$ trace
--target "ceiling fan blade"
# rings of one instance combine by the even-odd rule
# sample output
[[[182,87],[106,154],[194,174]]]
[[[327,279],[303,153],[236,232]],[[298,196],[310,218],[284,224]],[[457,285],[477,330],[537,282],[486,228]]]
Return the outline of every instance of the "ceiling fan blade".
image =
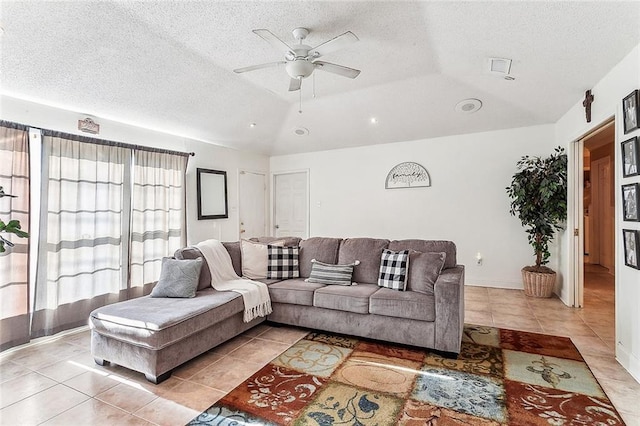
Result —
[[[301,86],[301,83],[302,79],[300,78],[291,78],[290,80],[289,91],[295,91],[300,90]]]
[[[359,40],[357,36],[350,31],[344,33],[329,40],[310,50],[308,54],[314,58],[319,58],[319,57],[340,49],[345,47]]]
[[[292,48],[279,38],[270,31],[266,29],[256,29],[252,31],[269,43],[280,52],[285,56],[292,55],[295,57]]]
[[[359,75],[361,71],[356,69],[351,68],[335,64],[321,61],[315,61],[313,63],[317,69],[325,71],[346,77],[351,78],[355,78]]]
[[[279,62],[275,62],[260,64],[236,69],[232,70],[236,73],[242,73],[256,70],[266,68],[274,67],[286,64],[286,61],[277,61]]]

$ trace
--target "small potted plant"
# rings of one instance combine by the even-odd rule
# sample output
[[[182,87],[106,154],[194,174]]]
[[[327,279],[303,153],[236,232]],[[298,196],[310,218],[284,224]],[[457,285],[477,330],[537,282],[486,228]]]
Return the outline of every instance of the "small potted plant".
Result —
[[[21,238],[26,238],[30,235],[21,229],[20,221],[16,220],[10,220],[6,223],[0,218],[0,233],[11,233]],[[13,247],[14,245],[11,241],[6,239],[0,234],[0,253],[6,252],[5,245],[9,247]],[[8,197],[13,198],[17,197],[15,195],[7,194],[4,191],[2,186],[0,186],[0,198]]]
[[[510,213],[519,218],[528,235],[528,240],[534,251],[536,262],[534,266],[527,266],[522,269],[523,282],[525,294],[529,296],[550,297],[555,289],[556,277],[556,272],[546,266],[550,258],[549,244],[553,239],[556,231],[563,229],[567,214],[567,157],[562,147],[557,147],[552,155],[546,158],[524,156],[517,163],[517,171],[512,178],[511,185],[505,189],[511,200],[510,207]]]

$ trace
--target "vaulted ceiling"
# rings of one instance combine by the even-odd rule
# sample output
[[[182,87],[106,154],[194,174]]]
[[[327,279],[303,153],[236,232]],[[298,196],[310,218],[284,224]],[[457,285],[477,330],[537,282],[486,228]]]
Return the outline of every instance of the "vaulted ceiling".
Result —
[[[106,117],[231,147],[271,154],[304,152],[554,123],[640,41],[640,2],[564,2],[560,1],[524,2],[421,2],[369,1],[343,2],[307,1],[270,2],[256,1],[77,1],[1,1],[1,89],[4,94],[43,102],[100,117]],[[356,34],[360,41],[322,57],[327,61],[359,69],[361,73],[355,80],[316,70],[302,85],[302,113],[298,113],[298,92],[288,92],[289,79],[283,66],[238,74],[232,69],[283,59],[281,54],[251,31],[265,27],[289,44],[295,44],[290,31],[298,26],[312,30],[305,43],[313,47],[348,30]],[[512,58],[512,82],[488,73],[486,61],[488,57]],[[465,98],[481,99],[483,108],[472,114],[455,113],[454,106]],[[297,136],[295,128],[308,128],[308,135]]]

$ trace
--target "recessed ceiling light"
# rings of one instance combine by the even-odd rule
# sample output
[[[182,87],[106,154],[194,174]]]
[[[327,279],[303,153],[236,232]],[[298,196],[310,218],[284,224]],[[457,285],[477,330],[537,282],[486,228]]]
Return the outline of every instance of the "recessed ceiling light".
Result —
[[[376,124],[378,123],[378,119],[375,117],[371,117],[370,119],[370,123],[372,124]]]
[[[479,99],[470,98],[461,101],[456,104],[455,108],[454,108],[456,112],[463,113],[467,114],[475,112],[482,108],[482,103]]]
[[[309,134],[309,130],[307,128],[301,127],[297,127],[295,128],[294,129],[294,133],[299,136],[305,136]]]

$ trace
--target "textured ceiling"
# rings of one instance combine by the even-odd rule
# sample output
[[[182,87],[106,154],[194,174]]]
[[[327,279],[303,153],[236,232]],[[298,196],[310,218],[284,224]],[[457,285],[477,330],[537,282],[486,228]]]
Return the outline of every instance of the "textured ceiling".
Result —
[[[267,2],[159,1],[84,1],[50,2],[30,1],[1,1],[2,93],[51,103],[93,115],[109,117],[218,144],[270,154],[293,153],[410,140],[555,122],[640,41],[640,2],[456,2],[335,2],[313,1]],[[312,31],[305,43],[315,46],[350,29],[361,41],[323,57],[327,61],[363,70],[355,80],[316,70],[314,98],[312,77],[303,81],[302,114],[298,113],[298,92],[288,93],[288,78],[283,66],[235,75],[234,68],[281,60],[279,53],[250,30],[265,27],[292,45],[291,29],[302,26]],[[514,82],[498,78],[486,72],[486,57],[512,57]],[[453,106],[464,98],[481,98],[484,107],[475,114],[457,114]],[[296,127],[306,127],[310,134],[300,137],[293,132]],[[369,123],[374,115],[379,123]]]

